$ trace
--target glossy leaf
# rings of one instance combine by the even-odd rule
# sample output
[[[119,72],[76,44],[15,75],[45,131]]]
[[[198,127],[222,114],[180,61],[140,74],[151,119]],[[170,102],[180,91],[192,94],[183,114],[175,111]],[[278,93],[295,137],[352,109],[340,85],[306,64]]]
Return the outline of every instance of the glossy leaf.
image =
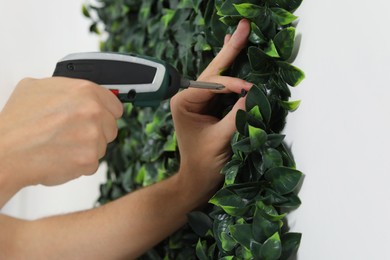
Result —
[[[285,135],[279,134],[268,134],[267,137],[266,145],[273,148],[276,148],[281,145],[285,137]]]
[[[282,8],[270,8],[272,14],[272,18],[277,24],[282,25],[286,25],[290,24],[295,20],[297,19],[297,16],[296,16]]]
[[[279,69],[279,73],[282,78],[285,82],[291,86],[296,86],[303,80],[305,76],[303,72],[298,68],[294,66],[284,62],[278,62]]]
[[[273,41],[271,40],[270,40],[267,47],[265,48],[264,52],[269,56],[273,58],[280,58],[278,51]]]
[[[264,242],[260,251],[260,258],[266,260],[277,260],[281,256],[282,250],[282,246],[279,234],[277,232],[271,236],[268,240]]]
[[[264,13],[264,7],[248,3],[243,3],[241,4],[233,4],[238,13],[244,17],[245,18],[252,19],[259,16],[263,11]]]
[[[241,162],[242,161],[236,160],[232,160],[229,162],[222,168],[221,173],[225,175],[225,183],[229,185],[234,183],[235,179],[240,168]]]
[[[251,242],[253,239],[251,233],[252,235],[252,225],[250,224],[237,224],[239,225],[234,225],[230,227],[229,231],[230,231],[232,237],[241,245],[247,248],[248,249],[250,249]]]
[[[273,62],[270,57],[259,48],[252,46],[248,48],[248,55],[250,63],[251,66],[254,71],[259,74],[267,73],[271,73],[273,69]]]
[[[203,260],[209,260],[209,259],[206,254],[205,249],[206,245],[205,241],[203,242],[199,239],[197,244],[196,247],[196,257],[197,255],[198,259]]]
[[[268,0],[268,2],[269,6],[274,7],[279,7],[284,9],[290,12],[293,12],[301,5],[302,1],[302,0]]]
[[[267,97],[259,87],[255,85],[250,90],[247,95],[246,100],[246,111],[250,111],[253,107],[258,106],[261,114],[264,119],[265,123],[268,123],[271,117],[271,107]]]
[[[295,101],[282,101],[281,103],[283,107],[287,110],[288,110],[292,112],[296,110],[297,110],[300,105],[301,101],[299,100]]]
[[[249,132],[249,136],[251,147],[253,150],[258,149],[265,143],[267,139],[267,135],[265,131],[259,128],[254,127],[250,125],[248,126]]]
[[[264,241],[265,241],[276,232],[279,232],[281,225],[282,221],[272,221],[265,217],[264,216],[264,209],[262,209],[258,207],[256,207],[256,208],[253,220],[252,230],[254,238],[254,239],[260,243],[264,243]]]
[[[261,31],[259,27],[253,22],[251,22],[251,32],[249,37],[249,41],[253,43],[258,44],[266,43],[267,41],[266,37],[264,35]]]
[[[187,213],[188,223],[195,233],[201,237],[204,237],[208,231],[212,228],[212,222],[209,216],[208,217],[205,213],[198,211]]]
[[[301,179],[302,173],[299,171],[291,168],[283,167],[276,167],[269,170],[265,173],[265,178],[269,181],[272,188],[277,192],[282,195],[292,192],[297,186]]]
[[[277,33],[273,41],[274,41],[275,46],[282,59],[286,60],[290,58],[294,47],[295,37],[295,28],[293,27],[289,27],[284,29]]]
[[[267,148],[262,152],[263,158],[263,168],[266,169],[274,168],[276,167],[283,166],[283,160],[282,156],[279,151],[273,148]]]
[[[285,260],[289,259],[289,257],[296,253],[299,247],[302,235],[299,233],[286,233],[281,236],[282,249],[282,253],[280,258],[281,260]]]
[[[248,202],[247,200],[242,198],[235,193],[230,190],[226,188],[224,188],[220,190],[210,199],[209,203],[213,204],[220,207],[227,213],[233,216],[239,216],[245,213],[248,209]]]

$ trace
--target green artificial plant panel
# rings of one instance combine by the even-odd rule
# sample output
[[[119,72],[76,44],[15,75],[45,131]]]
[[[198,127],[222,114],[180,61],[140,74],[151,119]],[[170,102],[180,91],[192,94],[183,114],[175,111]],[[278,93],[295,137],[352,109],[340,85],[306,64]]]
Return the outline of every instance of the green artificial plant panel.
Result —
[[[301,203],[297,191],[303,174],[296,169],[292,155],[284,142],[283,130],[288,113],[297,109],[301,101],[290,101],[290,88],[296,86],[304,79],[304,72],[291,64],[295,43],[295,32],[294,23],[297,18],[293,13],[300,5],[302,0],[147,0],[98,0],[83,7],[83,12],[91,21],[90,31],[97,33],[104,32],[106,38],[101,44],[101,50],[149,55],[167,61],[189,78],[196,78],[221,49],[225,33],[232,33],[242,18],[248,19],[252,27],[247,46],[237,58],[233,65],[224,74],[244,79],[255,84],[247,94],[245,110],[238,111],[236,119],[237,131],[231,140],[232,156],[220,173],[225,176],[225,182],[211,199],[208,207],[203,212],[193,212],[188,215],[189,223],[145,254],[139,259],[287,259],[298,250],[302,234],[289,232],[286,217],[289,211],[298,207]],[[180,157],[168,102],[163,102],[160,107],[140,109],[127,104],[123,118],[118,121],[119,131],[118,138],[110,145],[105,160],[108,167],[106,184],[101,185],[99,203],[104,204],[141,187],[147,186],[168,177],[177,171],[180,161]],[[237,99],[238,95],[221,95],[216,116],[222,116]]]

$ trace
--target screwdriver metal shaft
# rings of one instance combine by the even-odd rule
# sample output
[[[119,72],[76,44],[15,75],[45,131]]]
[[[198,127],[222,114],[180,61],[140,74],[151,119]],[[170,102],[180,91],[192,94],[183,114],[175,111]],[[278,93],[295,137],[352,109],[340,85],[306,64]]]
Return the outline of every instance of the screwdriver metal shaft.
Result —
[[[181,81],[181,88],[186,88],[190,87],[204,89],[208,89],[221,90],[225,88],[225,86],[221,84],[217,83],[204,82],[200,81],[195,81],[182,78]]]

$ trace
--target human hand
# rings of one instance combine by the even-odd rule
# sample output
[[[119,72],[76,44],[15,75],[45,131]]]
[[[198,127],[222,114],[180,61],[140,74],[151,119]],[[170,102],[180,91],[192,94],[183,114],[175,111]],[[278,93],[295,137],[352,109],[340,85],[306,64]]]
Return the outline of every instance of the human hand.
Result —
[[[219,76],[220,72],[229,67],[241,50],[245,47],[250,30],[250,26],[248,20],[242,20],[233,35],[226,35],[224,45],[219,53],[200,76],[198,80],[218,83],[222,84],[226,87],[224,91],[215,92],[210,90],[193,89],[187,89],[182,91],[173,97],[171,101],[171,108],[181,157],[181,161],[179,173],[184,181],[184,185],[190,190],[201,191],[208,193],[213,192],[223,177],[220,173],[221,169],[230,157],[231,151],[230,146],[230,141],[233,134],[236,129],[235,124],[235,118],[237,110],[241,109],[245,110],[245,98],[240,98],[236,103],[231,111],[221,120],[210,115],[213,109],[211,104],[217,93],[227,93],[231,92],[240,93],[242,89],[248,90],[253,85],[241,79],[224,76]]]
[[[116,97],[109,91],[89,81],[56,77],[44,79],[24,79],[17,86],[0,114],[0,175],[8,175],[13,183],[22,187],[35,184],[54,185],[63,183],[83,175],[92,174],[97,170],[100,158],[105,154],[107,143],[113,141],[117,134],[116,119],[122,115],[123,107]]]

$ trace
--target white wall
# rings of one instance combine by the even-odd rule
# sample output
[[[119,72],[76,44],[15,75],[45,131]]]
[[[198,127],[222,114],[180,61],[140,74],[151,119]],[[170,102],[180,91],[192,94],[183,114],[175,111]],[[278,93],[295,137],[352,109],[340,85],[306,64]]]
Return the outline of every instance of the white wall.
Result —
[[[51,76],[57,61],[67,54],[73,52],[98,50],[98,38],[88,33],[89,22],[81,15],[81,7],[84,0],[72,0],[62,1],[58,0],[12,1],[0,0],[0,109],[4,105],[14,86],[24,77],[34,77],[39,78]],[[30,219],[57,213],[63,213],[92,207],[98,196],[98,184],[104,181],[105,176],[103,168],[97,174],[91,177],[83,177],[62,186],[48,188],[40,186],[26,188],[17,195],[2,209],[3,213]]]
[[[390,259],[390,252],[388,248],[390,241],[388,222],[390,218],[390,162],[389,158],[390,132],[390,120],[388,114],[390,110],[390,88],[389,84],[390,66],[390,35],[389,31],[390,17],[388,13],[390,2],[386,0],[359,1],[353,0],[305,0],[297,14],[301,19],[297,29],[302,35],[301,49],[295,64],[305,70],[307,78],[297,89],[293,89],[294,97],[302,100],[301,108],[289,116],[289,122],[286,131],[294,152],[299,169],[305,173],[305,179],[300,194],[303,204],[290,218],[290,223],[295,231],[304,232],[298,260],[379,260]]]
[[[303,203],[300,209],[294,212],[290,218],[290,224],[293,230],[303,232],[303,238],[298,260],[390,259],[390,251],[386,249],[390,241],[390,234],[387,223],[390,218],[389,198],[390,168],[388,161],[390,138],[390,126],[387,114],[390,110],[390,88],[388,83],[390,50],[389,15],[390,2],[383,0],[364,1],[360,0],[326,1],[306,0],[297,13],[300,17],[298,32],[302,33],[301,49],[295,64],[306,72],[307,77],[298,88],[293,89],[294,98],[303,100],[300,109],[289,116],[289,121],[286,133],[295,155],[298,167],[306,176],[300,195]],[[50,75],[57,60],[70,52],[97,49],[97,39],[87,34],[88,22],[80,16],[81,0],[37,0],[31,1],[4,1],[0,5],[0,99],[3,104],[18,79],[25,76],[44,77]],[[53,188],[33,187],[21,193],[19,201],[7,206],[15,215],[31,218],[46,214],[68,211],[75,205],[80,208],[91,206],[97,195],[96,187],[99,180],[86,178],[62,187]],[[96,179],[103,178],[101,173]]]

